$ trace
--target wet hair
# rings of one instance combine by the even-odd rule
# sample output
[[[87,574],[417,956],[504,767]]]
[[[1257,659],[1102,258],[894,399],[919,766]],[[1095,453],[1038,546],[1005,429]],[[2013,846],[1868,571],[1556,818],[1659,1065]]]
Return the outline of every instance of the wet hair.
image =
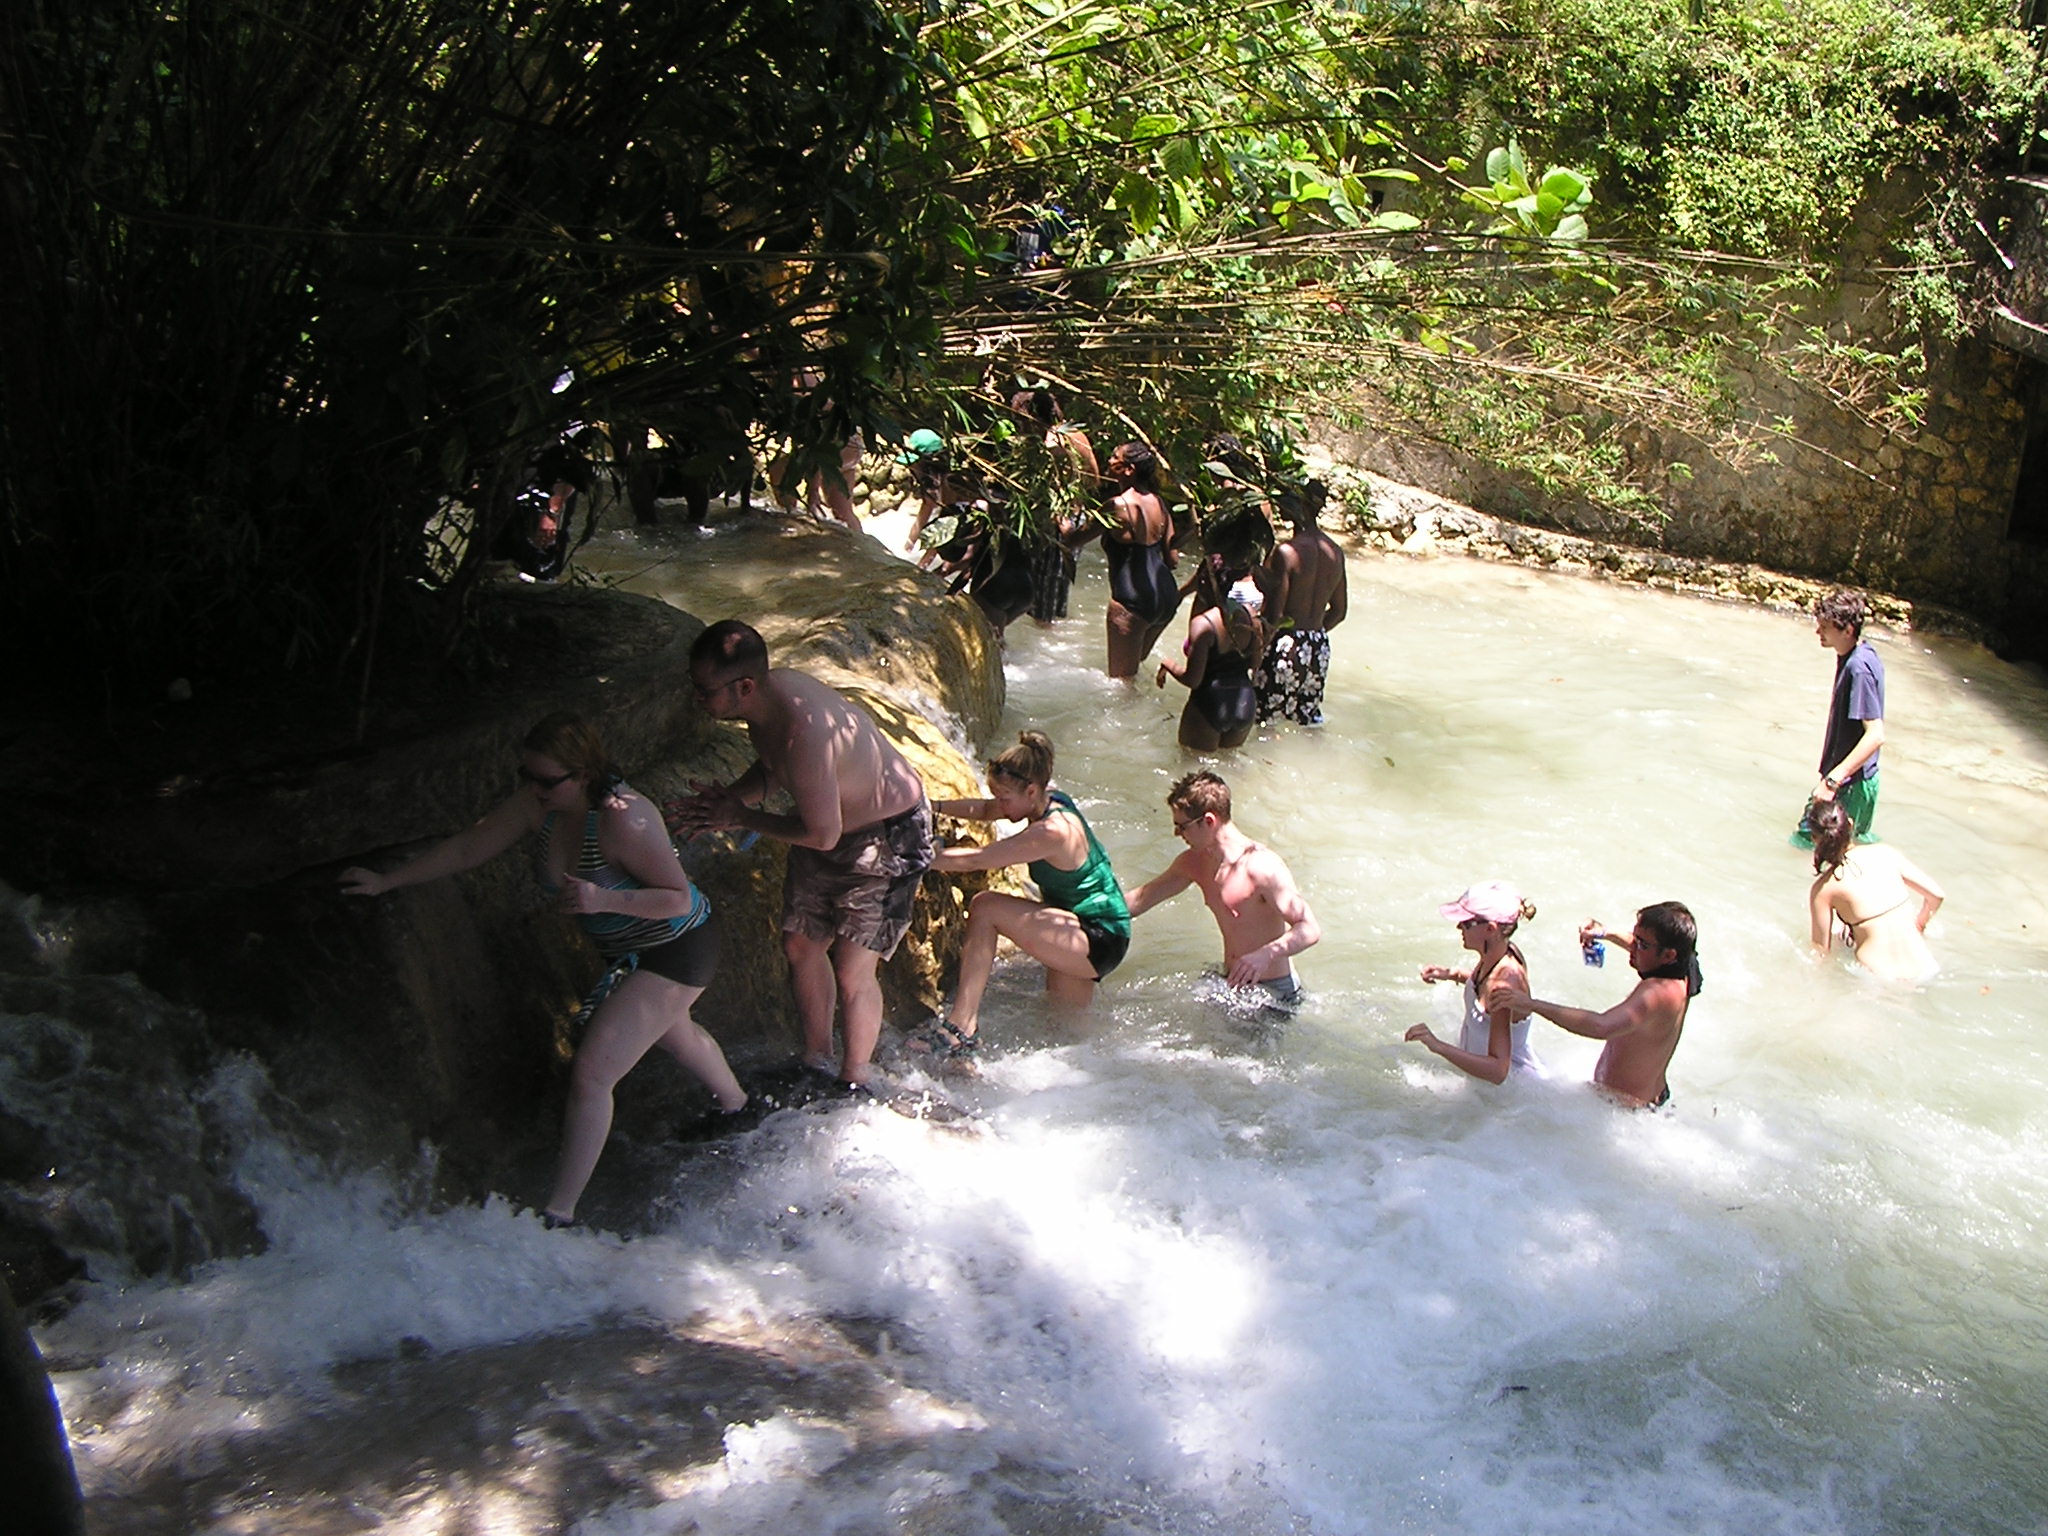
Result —
[[[1049,784],[1052,776],[1055,755],[1053,743],[1048,736],[1038,730],[1026,730],[1019,733],[1017,742],[988,761],[988,771],[992,778],[997,776],[1035,788]]]
[[[1027,417],[1048,428],[1063,421],[1063,414],[1056,398],[1048,388],[1040,387],[1017,392],[1010,397],[1009,405],[1012,411],[1021,416]]]
[[[520,744],[523,751],[553,759],[571,774],[586,781],[588,800],[594,805],[614,797],[624,780],[607,758],[598,731],[582,717],[569,712],[557,712],[544,717],[530,729]]]
[[[1813,866],[1817,874],[1829,873],[1845,861],[1852,845],[1855,831],[1854,822],[1848,811],[1836,800],[1814,805],[1807,820],[1814,844]]]
[[[1136,485],[1149,491],[1156,491],[1156,477],[1159,461],[1153,450],[1142,442],[1132,441],[1120,445],[1112,452],[1112,458],[1120,455],[1132,468]]]
[[[1214,815],[1220,823],[1230,821],[1232,812],[1230,789],[1221,777],[1208,770],[1197,770],[1184,776],[1173,784],[1166,798],[1168,808],[1184,810],[1199,815]]]
[[[1666,901],[1647,906],[1637,912],[1637,921],[1648,933],[1659,949],[1672,951],[1675,959],[1669,964],[1643,974],[1647,977],[1686,980],[1688,997],[1696,995],[1701,988],[1701,978],[1696,955],[1696,922],[1690,910],[1681,903]]]
[[[768,653],[765,641],[752,626],[737,620],[725,620],[710,625],[693,641],[690,652],[690,666],[695,667],[707,664],[726,678],[746,677],[765,678],[769,670]]]
[[[1817,600],[1813,608],[1816,619],[1850,631],[1859,639],[1868,615],[1868,605],[1862,593],[1847,589],[1836,589]]]
[[[1232,641],[1232,650],[1248,657],[1254,667],[1264,654],[1269,638],[1263,618],[1246,607],[1232,600],[1229,593],[1235,584],[1235,577],[1225,589],[1219,605],[1225,637]]]

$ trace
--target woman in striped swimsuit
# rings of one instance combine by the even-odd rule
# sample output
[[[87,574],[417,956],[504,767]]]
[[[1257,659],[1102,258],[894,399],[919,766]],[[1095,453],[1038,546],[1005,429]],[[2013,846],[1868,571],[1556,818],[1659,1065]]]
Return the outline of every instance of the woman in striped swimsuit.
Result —
[[[538,875],[564,912],[574,915],[606,959],[628,970],[595,1011],[573,1063],[561,1154],[543,1219],[551,1227],[574,1223],[576,1206],[610,1133],[614,1086],[657,1043],[709,1088],[725,1113],[738,1113],[748,1102],[715,1040],[691,1019],[691,1008],[717,966],[718,938],[708,901],[684,871],[658,810],[609,768],[595,730],[574,715],[556,714],[535,725],[521,745],[520,788],[474,825],[387,874],[352,868],[341,877],[344,893],[371,897],[479,866],[535,833]]]

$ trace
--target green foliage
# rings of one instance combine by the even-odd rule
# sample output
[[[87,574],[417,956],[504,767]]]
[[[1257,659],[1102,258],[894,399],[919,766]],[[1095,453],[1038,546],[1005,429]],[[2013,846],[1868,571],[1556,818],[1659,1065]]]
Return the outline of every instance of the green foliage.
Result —
[[[0,10],[0,277],[1,635],[38,654],[53,632],[75,637],[45,681],[94,695],[237,666],[367,679],[379,646],[449,644],[528,455],[574,419],[656,431],[705,468],[784,444],[786,480],[830,462],[856,425],[887,442],[910,420],[978,432],[1013,508],[1052,504],[1057,474],[1003,434],[988,391],[1014,375],[1050,382],[1099,442],[1152,440],[1204,507],[1228,495],[1201,471],[1209,436],[1363,398],[1378,424],[1447,442],[1648,519],[1657,508],[1627,449],[1638,425],[1761,456],[1777,424],[1752,418],[1742,378],[1789,377],[1880,426],[1916,420],[1927,351],[1960,333],[1995,182],[2033,130],[2043,73],[2028,40],[1990,0],[1253,0],[715,0],[690,7],[596,0],[25,1]],[[1846,272],[1884,288],[1896,333],[1848,338],[1829,303]],[[1053,259],[1026,259],[1027,227]]]
[[[1493,149],[1486,158],[1487,185],[1464,188],[1464,199],[1489,217],[1482,233],[1528,241],[1550,241],[1566,245],[1582,243],[1588,233],[1586,213],[1592,202],[1592,177],[1568,167],[1556,166],[1535,176],[1518,142],[1511,137],[1506,146]]]
[[[585,0],[192,0],[169,11],[152,0],[24,1],[0,13],[0,143],[36,148],[0,169],[12,234],[0,243],[0,278],[10,295],[0,366],[6,536],[0,542],[0,634],[51,659],[40,680],[57,692],[157,692],[170,676],[294,670],[318,683],[369,675],[380,647],[443,645],[458,632],[487,546],[532,453],[575,419],[651,423],[681,441],[737,440],[763,420],[815,455],[842,440],[904,348],[920,346],[871,237],[872,151],[916,91],[908,33],[887,14],[849,0],[756,0],[664,7]],[[476,532],[452,570],[436,535],[466,519]],[[817,367],[827,387],[797,391],[799,365]]]

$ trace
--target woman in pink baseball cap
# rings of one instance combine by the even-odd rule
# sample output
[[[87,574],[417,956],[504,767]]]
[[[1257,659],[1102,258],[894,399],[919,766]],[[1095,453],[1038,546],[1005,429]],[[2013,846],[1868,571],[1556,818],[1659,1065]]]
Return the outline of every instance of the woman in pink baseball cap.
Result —
[[[1528,992],[1526,961],[1511,939],[1520,921],[1534,918],[1536,910],[1511,883],[1490,881],[1472,886],[1455,901],[1440,906],[1441,915],[1457,923],[1463,946],[1479,958],[1469,971],[1428,964],[1419,971],[1423,982],[1451,981],[1464,984],[1464,1016],[1457,1045],[1439,1039],[1426,1024],[1416,1024],[1404,1035],[1472,1076],[1499,1085],[1514,1068],[1542,1076],[1543,1067],[1528,1045],[1529,1013],[1515,1017],[1496,1000],[1508,993]]]

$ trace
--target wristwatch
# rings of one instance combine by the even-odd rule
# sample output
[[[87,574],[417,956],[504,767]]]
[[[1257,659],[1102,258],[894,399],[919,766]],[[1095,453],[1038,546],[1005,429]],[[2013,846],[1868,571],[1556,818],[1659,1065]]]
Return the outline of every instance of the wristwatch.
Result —
[[[1822,783],[1828,790],[1833,791],[1839,788],[1839,781],[1834,775],[1828,774],[1823,774]]]

